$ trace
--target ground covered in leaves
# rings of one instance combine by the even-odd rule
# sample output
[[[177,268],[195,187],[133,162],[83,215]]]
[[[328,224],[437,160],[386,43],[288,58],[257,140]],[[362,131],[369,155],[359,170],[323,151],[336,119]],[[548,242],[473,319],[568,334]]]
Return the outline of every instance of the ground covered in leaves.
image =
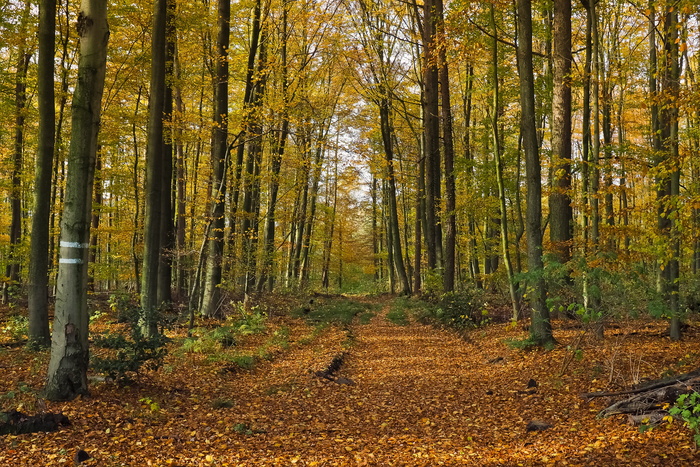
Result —
[[[604,341],[597,341],[575,321],[554,321],[558,346],[552,350],[518,350],[504,343],[509,339],[521,339],[527,335],[520,325],[492,324],[460,333],[420,323],[412,314],[392,305],[392,299],[343,299],[347,314],[330,320],[323,317],[324,306],[335,299],[319,298],[304,307],[282,301],[265,305],[263,322],[250,324],[229,341],[208,339],[216,323],[203,323],[197,339],[186,339],[186,329],[174,325],[165,332],[172,338],[167,356],[158,370],[146,371],[125,387],[94,377],[90,396],[66,403],[47,403],[38,398],[48,362],[47,352],[32,352],[12,343],[10,310],[3,310],[4,342],[0,347],[0,409],[35,414],[43,412],[64,413],[72,423],[56,432],[0,436],[0,465],[25,466],[73,465],[79,449],[91,457],[83,465],[116,466],[163,466],[288,465],[321,466],[347,465],[600,466],[686,466],[700,463],[690,432],[680,421],[645,431],[629,425],[623,415],[599,421],[595,416],[610,400],[604,398],[587,402],[579,396],[583,392],[623,389],[643,380],[697,369],[700,353],[700,333],[692,326],[681,343],[671,343],[664,335],[666,323],[639,320],[611,323]],[[91,324],[91,333],[117,326],[106,311]],[[545,430],[527,430],[533,421]]]

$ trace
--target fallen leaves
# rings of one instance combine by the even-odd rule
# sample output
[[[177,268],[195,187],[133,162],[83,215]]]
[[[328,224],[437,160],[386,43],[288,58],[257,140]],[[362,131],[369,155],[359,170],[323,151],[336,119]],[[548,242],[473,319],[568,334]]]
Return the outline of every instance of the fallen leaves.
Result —
[[[520,335],[518,330],[503,324],[475,330],[467,341],[452,333],[413,323],[401,327],[384,319],[386,309],[365,324],[352,324],[353,344],[344,346],[348,332],[341,326],[328,326],[318,332],[302,319],[292,320],[279,315],[268,331],[288,326],[290,346],[251,369],[233,374],[217,371],[225,363],[208,360],[206,355],[171,353],[162,370],[151,374],[138,385],[122,388],[107,383],[93,384],[91,397],[67,403],[48,403],[47,411],[66,413],[75,425],[59,432],[0,437],[0,465],[69,465],[77,448],[85,451],[96,464],[105,466],[348,465],[476,465],[480,466],[587,465],[690,465],[697,455],[690,443],[690,435],[679,424],[642,434],[619,419],[595,420],[595,416],[605,401],[584,403],[577,394],[595,389],[608,390],[626,377],[620,366],[609,372],[616,355],[643,355],[644,361],[655,363],[644,376],[654,378],[684,359],[689,367],[697,362],[686,356],[700,355],[700,339],[690,337],[683,343],[663,348],[658,332],[663,323],[622,323],[614,331],[625,338],[612,337],[600,343],[581,341],[583,359],[572,361],[564,375],[556,376],[567,353],[565,344],[550,352],[511,350],[502,341]],[[46,357],[14,348],[0,355],[2,365],[11,368],[0,386],[0,395],[16,389],[20,383],[39,389],[44,381],[34,359]],[[346,356],[336,375],[356,384],[336,384],[313,375],[341,352]],[[546,430],[528,432],[526,426],[533,419],[552,425]],[[3,407],[34,403],[20,395],[14,400],[3,400]],[[560,343],[575,339],[579,330],[557,332]],[[251,336],[251,349],[268,338]]]

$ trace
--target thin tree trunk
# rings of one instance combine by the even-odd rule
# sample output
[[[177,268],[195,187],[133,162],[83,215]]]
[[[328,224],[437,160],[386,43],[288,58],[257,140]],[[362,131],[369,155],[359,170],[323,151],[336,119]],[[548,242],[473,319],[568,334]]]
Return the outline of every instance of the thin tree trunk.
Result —
[[[493,102],[491,110],[492,112],[492,126],[493,148],[499,197],[500,217],[500,231],[502,252],[508,281],[509,289],[513,310],[512,320],[516,322],[519,318],[520,312],[519,298],[517,294],[517,284],[514,277],[508,242],[508,223],[506,201],[501,154],[501,147],[499,133],[499,121],[498,117],[500,112],[499,93],[498,52],[498,32],[495,19],[494,5],[490,5],[490,18],[493,37],[492,56],[492,70]]]
[[[28,48],[27,27],[29,20],[31,2],[26,2],[20,25],[20,34],[21,42],[18,50],[15,74],[15,118],[10,197],[10,203],[11,219],[9,235],[9,256],[5,274],[6,278],[3,287],[3,302],[7,303],[12,295],[13,300],[17,298],[20,285],[20,260],[21,256],[19,250],[22,239],[22,174],[24,143],[27,97],[27,74],[31,54]]]
[[[550,239],[553,251],[558,262],[563,265],[570,261],[572,253],[573,227],[573,212],[570,193],[571,187],[571,73],[572,56],[571,37],[571,0],[555,0],[553,21],[554,31],[553,69],[554,83],[552,109],[552,190],[549,198],[550,216]],[[567,266],[565,282],[571,286],[570,273]]]
[[[289,112],[287,46],[288,34],[288,5],[286,0],[283,3],[281,41],[281,81],[283,106],[280,116],[281,121],[279,133],[274,139],[271,154],[270,182],[268,208],[266,219],[265,237],[263,249],[264,253],[263,265],[257,289],[261,293],[267,281],[268,291],[272,292],[274,288],[274,280],[275,274],[274,265],[276,218],[277,201],[280,183],[280,173],[289,131]]]
[[[158,268],[157,291],[157,303],[166,306],[171,303],[173,298],[172,293],[173,260],[176,238],[173,211],[173,201],[175,197],[173,191],[174,148],[173,111],[174,102],[173,97],[174,60],[175,56],[175,0],[166,0],[165,76],[163,112],[164,123],[162,144],[163,148],[163,160],[161,182],[160,256]]]
[[[49,250],[52,172],[55,146],[55,119],[56,113],[54,84],[55,39],[56,27],[56,0],[42,0],[39,5],[39,51],[37,76],[39,121],[38,134],[37,159],[35,172],[34,211],[32,222],[30,253],[28,305],[29,325],[28,334],[29,346],[33,348],[42,348],[50,346],[49,318],[48,307],[49,270],[50,256]]]
[[[453,130],[451,106],[449,72],[446,54],[443,5],[443,0],[435,0],[437,21],[437,34],[438,40],[441,45],[439,49],[439,77],[441,100],[444,168],[445,172],[445,214],[444,245],[443,256],[444,260],[443,281],[443,288],[445,292],[451,292],[455,289],[456,247],[457,226],[456,213],[456,190],[455,183]]]
[[[392,124],[390,118],[390,112],[388,98],[384,98],[380,103],[380,123],[386,161],[387,186],[386,191],[389,214],[387,218],[388,225],[387,234],[387,238],[391,238],[393,260],[399,280],[401,284],[401,294],[408,295],[411,293],[411,284],[404,265],[401,243],[396,194],[396,183],[394,169],[394,163],[392,139]]]
[[[426,0],[424,4],[423,57],[424,138],[426,167],[426,177],[425,188],[427,227],[425,231],[427,255],[427,265],[429,270],[434,270],[440,266],[440,242],[441,236],[437,234],[441,229],[439,212],[440,194],[440,152],[439,143],[440,139],[439,104],[439,75],[437,61],[436,12],[436,0]]]

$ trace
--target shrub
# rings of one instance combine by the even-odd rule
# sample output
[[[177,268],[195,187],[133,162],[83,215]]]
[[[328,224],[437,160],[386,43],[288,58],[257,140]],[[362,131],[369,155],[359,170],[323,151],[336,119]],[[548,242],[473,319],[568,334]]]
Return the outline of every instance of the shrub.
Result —
[[[94,370],[111,378],[121,384],[125,384],[133,380],[142,368],[157,370],[160,366],[167,352],[166,346],[169,340],[166,336],[159,334],[151,336],[144,336],[139,320],[140,313],[138,308],[128,304],[127,308],[116,310],[121,317],[126,320],[127,327],[125,333],[105,333],[97,336],[92,340],[95,346],[112,351],[108,357],[93,356],[91,364]],[[124,301],[117,306],[124,306]]]
[[[673,406],[668,411],[671,416],[678,417],[682,419],[687,427],[693,432],[693,438],[696,446],[700,446],[700,393],[694,391],[690,393],[680,395]]]

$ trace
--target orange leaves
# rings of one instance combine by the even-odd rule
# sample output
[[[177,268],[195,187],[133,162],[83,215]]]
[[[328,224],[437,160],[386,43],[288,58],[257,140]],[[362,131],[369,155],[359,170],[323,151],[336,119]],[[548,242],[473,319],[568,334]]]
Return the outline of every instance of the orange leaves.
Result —
[[[664,347],[657,344],[662,323],[620,322],[605,342],[582,341],[583,359],[573,361],[566,375],[557,376],[568,343],[578,335],[579,330],[561,330],[556,334],[561,346],[549,352],[523,352],[505,347],[503,340],[522,331],[502,324],[474,330],[465,340],[451,333],[414,323],[399,327],[385,319],[386,309],[365,324],[353,323],[351,344],[344,329],[332,325],[316,331],[305,322],[280,316],[269,327],[289,326],[289,346],[270,361],[262,361],[251,370],[233,374],[209,371],[221,365],[190,353],[171,353],[166,363],[171,370],[151,374],[147,383],[125,389],[102,383],[93,385],[91,397],[69,403],[51,404],[50,411],[64,411],[74,422],[73,427],[55,433],[1,437],[0,465],[67,465],[78,447],[91,454],[96,465],[210,466],[449,465],[593,465],[691,465],[693,457],[688,434],[678,423],[643,434],[617,419],[595,420],[601,403],[583,401],[578,393],[626,386],[634,371],[628,362],[642,359],[641,377],[656,377],[676,363],[700,353],[700,340],[695,335],[680,344]],[[21,380],[39,388],[41,381],[27,373],[32,355],[17,350],[17,354],[0,353],[0,364],[10,366],[11,380],[0,380],[0,394],[4,394]],[[312,375],[341,351],[347,356],[337,375],[354,379],[356,386],[342,385]],[[526,432],[527,422],[540,419],[553,426],[545,431]],[[29,408],[30,401],[3,399],[3,407],[22,402]],[[159,409],[156,413],[144,400],[157,401]],[[538,386],[528,393],[528,380],[535,379]]]

